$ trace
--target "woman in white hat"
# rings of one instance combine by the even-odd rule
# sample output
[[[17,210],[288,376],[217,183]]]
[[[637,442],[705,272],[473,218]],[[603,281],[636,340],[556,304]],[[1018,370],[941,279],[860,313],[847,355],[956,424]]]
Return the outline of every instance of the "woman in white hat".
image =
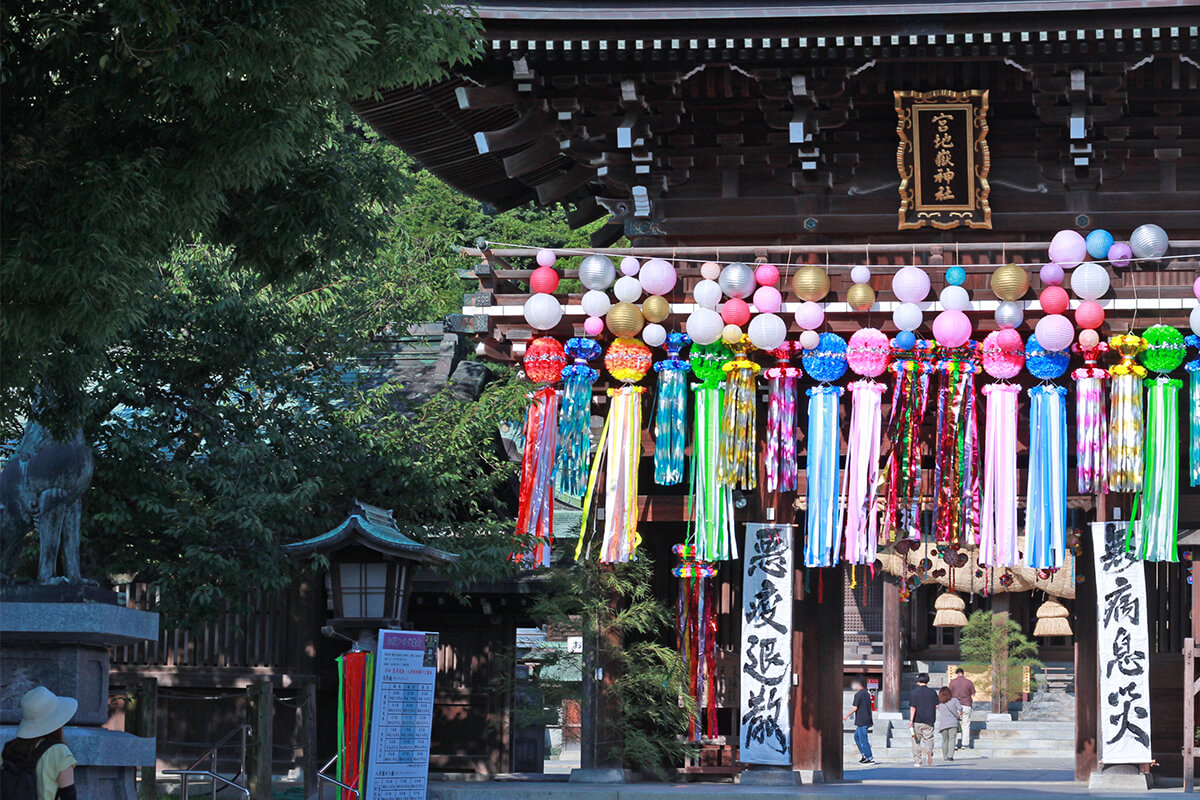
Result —
[[[77,762],[64,741],[62,729],[77,711],[79,701],[68,697],[58,697],[45,687],[38,687],[24,694],[21,702],[22,718],[14,739],[5,744],[2,753],[3,786],[6,794],[15,787],[36,786],[36,794],[27,800],[76,800],[73,770]],[[18,788],[14,792],[27,795],[28,789]]]

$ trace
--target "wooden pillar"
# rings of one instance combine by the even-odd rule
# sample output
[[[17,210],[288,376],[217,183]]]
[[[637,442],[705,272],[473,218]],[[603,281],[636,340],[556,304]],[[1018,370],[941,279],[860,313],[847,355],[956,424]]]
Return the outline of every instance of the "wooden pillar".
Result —
[[[1185,639],[1183,651],[1184,661],[1183,689],[1184,699],[1183,752],[1183,770],[1184,792],[1190,794],[1193,790],[1195,766],[1194,759],[1195,755],[1194,742],[1196,681],[1195,676],[1195,639],[1189,637]]]
[[[1200,559],[1193,558],[1191,566],[1191,576],[1192,580],[1191,587],[1192,598],[1191,611],[1191,636],[1195,641],[1200,641]]]
[[[247,688],[248,712],[248,721],[252,729],[247,748],[247,767],[248,787],[251,800],[272,800],[271,782],[273,747],[273,686],[269,678],[251,683]]]
[[[1076,596],[1073,607],[1075,694],[1075,780],[1087,782],[1099,763],[1097,741],[1099,705],[1099,686],[1097,640],[1098,633],[1096,583],[1092,535],[1090,529],[1080,532],[1081,553],[1076,561],[1076,574],[1084,580],[1076,585]],[[1106,495],[1100,494],[1096,501],[1096,520],[1103,521],[1107,519]]]
[[[900,601],[899,586],[899,578],[885,574],[882,578],[883,606],[882,610],[883,622],[883,670],[881,682],[881,712],[899,712],[900,706],[902,665],[904,654],[902,615],[903,609]]]
[[[844,595],[844,570],[840,567],[811,571],[809,591],[805,594],[803,571],[797,571],[795,591],[797,597],[793,646],[793,661],[797,682],[794,690],[792,764],[795,770],[820,770],[825,781],[841,780],[843,773],[842,757],[843,747],[842,718]]]
[[[823,602],[824,612],[818,615],[818,685],[816,689],[821,703],[818,716],[821,732],[821,767],[825,781],[840,781],[843,777],[843,754],[844,750],[842,708],[844,677],[844,612],[845,566],[824,570]]]
[[[126,705],[125,728],[127,732],[140,737],[157,739],[157,696],[158,680],[153,677],[140,677],[130,692],[131,698]],[[138,770],[140,780],[137,792],[139,800],[154,800],[158,797],[157,786],[157,764],[141,765]]]
[[[992,691],[992,711],[996,713],[1008,713],[1009,688],[1007,684],[1007,670],[1002,668],[1007,659],[1007,649],[996,652],[994,658],[991,677]],[[1012,598],[1009,592],[994,594],[992,600],[993,623],[997,627],[1007,625],[1010,618],[1010,611],[1012,603]]]
[[[304,775],[304,796],[306,800],[316,800],[319,796],[321,786],[316,774],[322,765],[317,750],[317,697],[315,680],[307,680],[300,687],[300,707],[302,746],[303,750],[302,762]]]

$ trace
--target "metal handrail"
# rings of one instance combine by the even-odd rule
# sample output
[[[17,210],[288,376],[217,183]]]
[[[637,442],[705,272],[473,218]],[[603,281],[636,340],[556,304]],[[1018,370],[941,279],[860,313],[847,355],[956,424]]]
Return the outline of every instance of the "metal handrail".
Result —
[[[361,796],[359,790],[348,785],[330,776],[325,774],[326,770],[338,761],[340,754],[335,754],[316,774],[319,781],[325,781],[336,785],[344,790],[351,792],[356,798]]]
[[[184,770],[163,770],[164,774],[171,775],[176,775],[180,776],[181,792],[181,800],[188,800],[188,778],[192,776],[200,776],[213,780],[213,797],[217,793],[216,785],[218,781],[239,791],[244,797],[249,798],[250,794],[249,789],[235,782],[240,775],[235,775],[233,781],[209,770],[193,769]]]
[[[180,770],[163,770],[164,774],[178,776],[180,781],[180,800],[188,800],[189,792],[189,778],[193,776],[208,778],[211,782],[211,799],[216,800],[218,789],[218,782],[237,789],[248,799],[249,793],[247,788],[235,782],[246,774],[245,767],[248,735],[251,731],[251,725],[243,724],[234,728],[222,737],[194,762],[187,768]],[[218,750],[236,736],[240,736],[240,755],[238,772],[230,779],[216,773]],[[207,769],[197,769],[206,759],[209,763]]]

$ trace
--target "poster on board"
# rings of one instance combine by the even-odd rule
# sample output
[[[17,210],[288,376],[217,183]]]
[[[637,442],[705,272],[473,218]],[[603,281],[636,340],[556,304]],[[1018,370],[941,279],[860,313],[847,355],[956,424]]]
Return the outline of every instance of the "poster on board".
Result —
[[[377,650],[368,760],[366,800],[424,800],[426,794],[438,645],[438,633],[393,630],[380,630]]]

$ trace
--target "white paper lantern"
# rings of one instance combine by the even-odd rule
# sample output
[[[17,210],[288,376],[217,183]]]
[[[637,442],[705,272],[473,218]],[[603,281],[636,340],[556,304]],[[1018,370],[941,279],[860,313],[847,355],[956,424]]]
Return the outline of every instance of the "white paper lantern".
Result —
[[[1144,224],[1136,228],[1130,236],[1129,243],[1134,255],[1138,258],[1159,258],[1165,254],[1169,245],[1169,238],[1164,229],[1154,224]]]
[[[1192,332],[1198,336],[1200,336],[1200,305],[1198,305],[1191,310],[1189,317],[1189,322]]]
[[[999,304],[995,312],[995,320],[998,326],[1002,329],[1010,329],[1015,328],[1021,325],[1023,321],[1023,307],[1021,302],[1017,301],[1004,301]]]
[[[1065,350],[1070,346],[1075,337],[1074,328],[1068,319],[1062,315],[1046,315],[1040,319],[1035,327],[1035,336],[1038,342],[1044,350],[1054,352]]]
[[[914,303],[910,302],[903,302],[893,311],[893,322],[899,330],[913,331],[921,326],[923,319],[923,313],[919,307]]]
[[[1097,300],[1107,292],[1110,286],[1110,276],[1104,267],[1094,262],[1083,262],[1072,271],[1070,280],[1071,288],[1074,294],[1085,300]]]
[[[667,332],[663,326],[656,323],[649,323],[642,329],[641,336],[643,342],[649,346],[655,347],[660,346],[666,341]]]
[[[949,285],[942,289],[939,296],[940,302],[944,309],[964,311],[970,307],[970,298],[968,293],[962,286],[954,285]]]
[[[533,295],[524,303],[524,317],[531,326],[539,330],[548,330],[554,328],[562,318],[563,312],[560,303],[553,295],[543,293]]]
[[[812,350],[819,346],[820,342],[820,334],[813,330],[807,330],[802,332],[799,338],[800,343],[803,349],[808,350]]]
[[[722,292],[720,285],[716,281],[708,280],[702,280],[696,284],[693,290],[693,296],[697,304],[708,309],[715,309],[721,300]]]
[[[623,276],[617,280],[613,288],[616,297],[623,302],[635,303],[640,297],[642,292],[642,287],[640,282],[637,278],[629,276]]]
[[[743,334],[742,328],[738,325],[734,324],[726,324],[722,330],[721,339],[727,344],[732,345],[741,341]]]
[[[606,256],[598,254],[594,254],[583,258],[579,266],[579,278],[584,287],[594,290],[606,290],[612,285],[616,277],[616,269],[611,259]]]
[[[871,277],[871,273],[869,267],[862,265],[855,265],[851,271],[851,279],[853,284],[861,284],[869,282]]]
[[[779,316],[769,313],[763,313],[756,316],[751,320],[748,330],[748,334],[752,344],[758,349],[767,351],[772,350],[780,346],[786,338],[787,332],[787,325]]]
[[[930,289],[930,282],[928,274],[922,269],[911,265],[901,268],[893,277],[892,286],[895,296],[904,303],[919,303],[927,297]]]
[[[602,317],[608,312],[612,304],[610,299],[606,292],[597,290],[590,290],[581,297],[581,303],[584,313],[589,316],[596,317]]]
[[[711,344],[719,340],[724,326],[723,321],[718,313],[710,308],[702,307],[693,311],[689,316],[685,324],[686,332],[693,342],[704,345]]]
[[[756,286],[756,281],[753,270],[747,264],[740,262],[735,262],[725,266],[722,270],[718,279],[719,286],[726,296],[733,298],[742,299],[750,297]]]

